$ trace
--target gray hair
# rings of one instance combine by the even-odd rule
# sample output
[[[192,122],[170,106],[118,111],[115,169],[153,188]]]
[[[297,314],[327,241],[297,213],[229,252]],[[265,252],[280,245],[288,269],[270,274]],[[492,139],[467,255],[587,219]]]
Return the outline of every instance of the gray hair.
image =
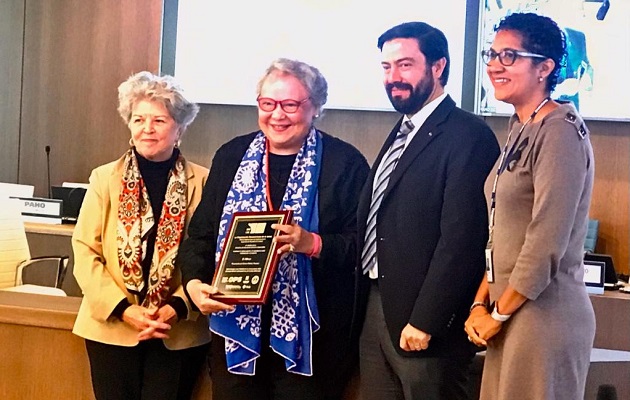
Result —
[[[310,65],[300,61],[283,58],[278,58],[272,62],[258,83],[257,88],[257,95],[260,95],[262,87],[268,77],[275,72],[279,72],[290,75],[298,79],[307,90],[312,104],[316,107],[318,116],[322,115],[324,106],[327,100],[328,92],[328,85],[326,80],[318,69]]]
[[[146,71],[142,71],[131,76],[124,82],[119,85],[118,90],[118,97],[119,101],[118,112],[126,124],[129,124],[134,105],[143,100],[156,101],[164,105],[168,111],[170,115],[180,127],[182,134],[195,118],[199,110],[199,106],[187,100],[184,96],[183,91],[171,75],[158,76]]]

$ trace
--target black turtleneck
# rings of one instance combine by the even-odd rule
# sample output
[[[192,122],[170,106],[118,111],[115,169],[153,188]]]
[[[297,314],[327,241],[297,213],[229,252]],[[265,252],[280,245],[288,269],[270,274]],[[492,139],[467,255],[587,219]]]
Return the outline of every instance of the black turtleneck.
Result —
[[[152,161],[143,157],[134,149],[138,163],[138,167],[143,180],[149,194],[149,199],[151,202],[151,208],[155,217],[156,225],[162,214],[162,207],[166,193],[166,187],[168,184],[168,176],[179,156],[179,149],[173,150],[173,155],[167,161]]]
[[[143,181],[148,193],[155,221],[153,227],[148,234],[147,243],[147,251],[142,262],[143,276],[146,284],[154,251],[154,246],[157,233],[157,226],[159,222],[165,197],[168,181],[169,174],[175,163],[179,155],[179,150],[175,149],[171,157],[167,160],[154,162],[145,158],[134,149],[139,168]],[[142,294],[144,297],[145,291]]]
[[[268,160],[269,164],[268,168],[270,177],[269,178],[269,188],[271,197],[271,201],[275,210],[279,209],[282,203],[282,202],[292,167],[295,161],[297,154],[287,155],[280,155],[269,153],[269,157]]]

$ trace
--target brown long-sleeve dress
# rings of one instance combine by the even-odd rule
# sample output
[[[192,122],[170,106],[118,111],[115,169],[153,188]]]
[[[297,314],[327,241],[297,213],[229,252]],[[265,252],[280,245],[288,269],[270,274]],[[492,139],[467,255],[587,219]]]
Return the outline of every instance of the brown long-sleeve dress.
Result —
[[[497,300],[509,282],[514,289],[529,299],[504,325],[499,334],[489,341],[482,381],[481,398],[485,400],[542,399],[582,399],[595,331],[594,313],[583,282],[583,249],[592,190],[594,171],[593,151],[585,125],[572,104],[562,104],[539,122],[528,124],[519,139],[518,132],[522,125],[515,116],[511,121],[512,139],[517,145],[510,145],[505,169],[498,181],[494,238],[494,268],[495,282],[489,285],[491,302]]]

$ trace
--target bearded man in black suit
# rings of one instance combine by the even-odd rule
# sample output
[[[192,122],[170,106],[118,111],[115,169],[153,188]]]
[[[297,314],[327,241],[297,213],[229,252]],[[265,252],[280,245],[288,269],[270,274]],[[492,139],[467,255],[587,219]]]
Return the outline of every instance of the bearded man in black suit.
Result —
[[[478,117],[460,109],[444,90],[449,74],[448,42],[440,30],[421,22],[409,22],[391,28],[379,37],[378,46],[381,51],[385,88],[394,108],[403,115],[386,139],[362,192],[358,209],[358,233],[361,264],[357,269],[357,320],[363,320],[360,342],[361,370],[361,391],[363,399],[458,399],[466,397],[465,388],[469,368],[475,349],[468,341],[463,328],[476,290],[485,270],[484,251],[488,237],[487,205],[484,190],[485,181],[499,155],[499,146],[491,129]]]

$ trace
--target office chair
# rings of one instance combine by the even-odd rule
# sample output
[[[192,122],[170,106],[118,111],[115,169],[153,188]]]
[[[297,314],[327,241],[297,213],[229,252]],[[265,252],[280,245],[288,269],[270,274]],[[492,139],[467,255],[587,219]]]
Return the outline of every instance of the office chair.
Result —
[[[65,277],[69,260],[69,256],[48,256],[31,258],[19,202],[15,199],[3,197],[0,200],[0,288],[5,290],[60,295],[66,295],[61,288]]]
[[[594,219],[589,219],[588,221],[587,232],[584,244],[584,253],[594,253],[597,242],[598,234],[599,221]]]
[[[69,256],[43,256],[41,257],[34,257],[20,263],[17,268],[16,273],[15,285],[18,286],[28,284],[33,284],[41,286],[47,286],[61,289],[67,270],[69,260]]]

